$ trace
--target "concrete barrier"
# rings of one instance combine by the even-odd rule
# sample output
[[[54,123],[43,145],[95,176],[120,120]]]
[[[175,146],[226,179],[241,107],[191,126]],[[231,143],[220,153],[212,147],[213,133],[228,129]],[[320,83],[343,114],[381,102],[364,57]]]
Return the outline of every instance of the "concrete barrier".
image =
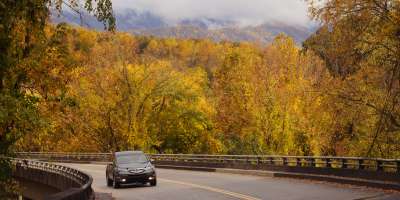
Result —
[[[44,197],[45,200],[94,200],[94,195],[93,191],[91,187],[93,180],[91,176],[87,174],[72,168],[59,165],[52,163],[43,162],[39,161],[18,159],[11,159],[14,166],[13,172],[13,176],[17,178],[22,178],[31,181],[57,188],[60,192],[53,194]]]

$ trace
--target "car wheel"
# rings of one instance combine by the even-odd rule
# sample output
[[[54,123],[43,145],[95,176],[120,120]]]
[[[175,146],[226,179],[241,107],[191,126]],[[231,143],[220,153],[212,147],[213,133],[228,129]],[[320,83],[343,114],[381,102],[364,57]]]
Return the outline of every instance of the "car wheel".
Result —
[[[109,176],[106,176],[107,186],[109,186],[109,187],[113,185],[113,181],[112,180],[107,177]]]
[[[115,177],[112,182],[113,189],[114,187],[115,189],[120,187],[119,183],[115,180]]]
[[[150,181],[150,185],[152,186],[156,186],[157,184],[157,180],[156,179],[152,179],[154,180]]]

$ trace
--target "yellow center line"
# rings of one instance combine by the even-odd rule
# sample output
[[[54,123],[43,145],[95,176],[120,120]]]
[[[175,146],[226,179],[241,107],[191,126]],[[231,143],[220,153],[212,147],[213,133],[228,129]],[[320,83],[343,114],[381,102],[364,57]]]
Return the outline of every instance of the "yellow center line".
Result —
[[[261,199],[254,197],[242,194],[229,191],[212,187],[201,185],[190,183],[178,181],[166,179],[160,178],[158,178],[158,180],[171,183],[184,185],[188,186],[202,189],[214,192],[223,194],[234,197],[239,199],[248,200],[261,200]]]

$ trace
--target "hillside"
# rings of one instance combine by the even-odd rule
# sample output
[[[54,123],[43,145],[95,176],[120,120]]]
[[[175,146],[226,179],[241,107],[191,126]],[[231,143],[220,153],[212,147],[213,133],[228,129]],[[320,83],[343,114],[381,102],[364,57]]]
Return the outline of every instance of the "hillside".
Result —
[[[128,9],[123,12],[116,13],[117,25],[118,30],[132,33],[138,35],[150,35],[165,38],[171,37],[180,38],[186,38],[203,39],[208,38],[217,41],[230,41],[237,42],[244,41],[266,43],[270,43],[279,33],[284,33],[294,38],[297,43],[301,43],[313,33],[316,28],[312,26],[307,26],[293,25],[281,22],[273,21],[254,26],[242,26],[236,22],[232,21],[214,19],[210,18],[190,19],[182,19],[174,23],[169,22],[161,17],[149,12],[137,12],[131,9]],[[53,15],[52,19],[54,23],[65,22],[80,25],[101,30],[104,26],[91,16],[83,13],[82,22],[78,14],[66,11],[60,16]]]

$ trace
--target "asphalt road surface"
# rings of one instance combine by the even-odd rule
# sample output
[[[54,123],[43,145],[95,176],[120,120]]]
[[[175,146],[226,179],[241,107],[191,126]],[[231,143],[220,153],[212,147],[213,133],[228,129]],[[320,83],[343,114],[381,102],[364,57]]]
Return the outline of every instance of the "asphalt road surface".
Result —
[[[94,182],[92,186],[96,192],[107,193],[112,193],[112,196],[118,200],[204,200],[208,199],[229,200],[241,199],[244,200],[321,200],[400,200],[400,193],[391,193],[387,191],[369,189],[364,187],[344,186],[333,184],[293,179],[264,177],[245,175],[240,175],[221,173],[163,169],[157,169],[158,186],[154,187],[137,185],[115,189],[106,186],[105,171],[106,165],[84,164],[64,164],[86,172],[93,176]]]

